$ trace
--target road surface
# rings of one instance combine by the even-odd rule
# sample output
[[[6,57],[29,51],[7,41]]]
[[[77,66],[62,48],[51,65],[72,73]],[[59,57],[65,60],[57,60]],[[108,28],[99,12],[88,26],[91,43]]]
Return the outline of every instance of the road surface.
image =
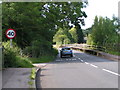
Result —
[[[118,63],[119,62],[110,60],[95,56],[83,53],[84,52],[77,51],[73,51],[74,53],[74,57],[71,58],[69,57],[60,58],[59,55],[57,57],[55,61],[51,63],[49,63],[44,67],[41,69],[40,82],[41,88],[118,88],[118,78],[120,75],[119,73],[118,75]]]

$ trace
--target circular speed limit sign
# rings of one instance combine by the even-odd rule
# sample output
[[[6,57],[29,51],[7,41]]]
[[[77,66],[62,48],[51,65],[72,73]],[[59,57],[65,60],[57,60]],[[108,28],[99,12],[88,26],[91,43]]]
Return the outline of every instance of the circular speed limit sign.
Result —
[[[6,32],[6,37],[10,39],[13,39],[16,35],[16,31],[13,29],[8,29]]]

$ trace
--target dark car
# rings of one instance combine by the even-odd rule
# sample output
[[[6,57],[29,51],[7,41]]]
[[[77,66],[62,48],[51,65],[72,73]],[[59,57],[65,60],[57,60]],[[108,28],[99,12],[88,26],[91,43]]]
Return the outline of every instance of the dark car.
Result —
[[[68,55],[72,57],[73,57],[73,53],[70,47],[63,47],[60,51],[60,57],[62,58],[64,56],[68,56]]]

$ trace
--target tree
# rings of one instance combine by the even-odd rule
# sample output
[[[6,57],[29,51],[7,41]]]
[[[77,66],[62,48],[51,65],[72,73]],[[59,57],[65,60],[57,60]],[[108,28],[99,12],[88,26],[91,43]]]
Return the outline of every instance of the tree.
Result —
[[[78,39],[77,33],[77,29],[74,27],[70,29],[69,32],[71,35],[74,41],[73,42],[73,43],[77,43]]]
[[[104,47],[106,52],[117,51],[117,53],[120,49],[118,48],[119,42],[120,44],[118,37],[119,39],[119,33],[117,32],[117,28],[115,22],[115,21],[113,18],[112,20],[106,17],[107,18],[99,17],[99,20],[97,16],[96,15],[94,22],[94,24],[93,24],[91,32],[88,36],[87,44],[92,45],[100,46]]]
[[[53,38],[53,42],[56,42],[57,45],[67,44],[71,43],[68,35],[69,35],[67,31],[66,33],[66,30],[64,30],[61,28],[59,28],[59,29],[56,33]]]
[[[90,27],[91,28],[83,29],[83,33],[86,38],[90,32],[91,33],[92,28]]]
[[[77,26],[76,26],[70,29],[69,32],[71,35],[74,41],[72,42],[77,43],[83,43],[84,41],[83,36],[84,38],[82,30],[79,25]]]
[[[58,30],[58,27],[60,27],[64,29],[65,31],[65,36],[59,36],[65,40],[61,42],[64,43],[70,43],[72,39],[70,34],[68,32],[69,24],[70,22],[74,24],[77,23],[81,23],[79,24],[84,25],[84,18],[88,17],[87,16],[85,12],[81,10],[82,8],[86,7],[87,3],[87,2],[65,2],[58,3],[54,2],[41,3],[37,2],[36,3],[24,2],[19,3],[17,2],[3,2],[2,9],[3,16],[2,18],[3,24],[2,26],[3,30],[2,35],[3,33],[3,41],[7,41],[8,40],[5,36],[5,31],[10,28],[16,29],[17,35],[13,41],[23,50],[28,51],[25,49],[33,49],[29,51],[35,52],[34,51],[39,54],[43,51],[43,53],[45,50],[43,49],[49,49],[47,50],[52,51],[52,45],[53,37]],[[41,49],[42,51],[38,51],[36,50]],[[40,55],[35,54],[38,56]],[[22,7],[24,8],[21,8]],[[45,41],[47,42],[44,42]]]
[[[76,24],[77,33],[77,37],[78,39],[77,43],[84,43],[84,36],[80,25],[78,24]]]
[[[45,16],[47,21],[52,21],[56,22],[54,24],[62,28],[64,28],[64,27],[68,28],[70,26],[67,24],[71,23],[75,25],[75,24],[84,25],[85,25],[84,21],[84,17],[85,18],[87,17],[86,13],[81,9],[84,8],[87,6],[88,2],[84,2],[86,1],[82,2],[61,2],[57,3],[59,2],[53,3],[54,2],[50,3],[46,3],[44,6],[44,8],[41,8],[40,11],[43,11],[42,15],[44,15],[44,18]],[[50,15],[51,18],[50,19],[48,15]],[[58,17],[53,17],[56,16]]]

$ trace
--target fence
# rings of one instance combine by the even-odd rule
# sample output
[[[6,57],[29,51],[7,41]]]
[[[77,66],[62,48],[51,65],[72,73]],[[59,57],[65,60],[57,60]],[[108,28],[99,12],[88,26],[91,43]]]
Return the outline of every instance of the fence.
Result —
[[[75,47],[77,47],[81,49],[87,49],[90,50],[88,49],[92,50],[90,49],[94,50],[105,51],[105,47],[92,45],[82,44],[67,44],[62,46]]]
[[[79,50],[85,52],[86,53],[93,54],[94,55],[103,57],[108,59],[115,60],[120,60],[120,56],[114,55],[109,54],[102,51],[105,51],[105,47],[102,47],[98,46],[100,47],[91,45],[83,44],[68,44],[64,46],[70,47],[75,50]]]

